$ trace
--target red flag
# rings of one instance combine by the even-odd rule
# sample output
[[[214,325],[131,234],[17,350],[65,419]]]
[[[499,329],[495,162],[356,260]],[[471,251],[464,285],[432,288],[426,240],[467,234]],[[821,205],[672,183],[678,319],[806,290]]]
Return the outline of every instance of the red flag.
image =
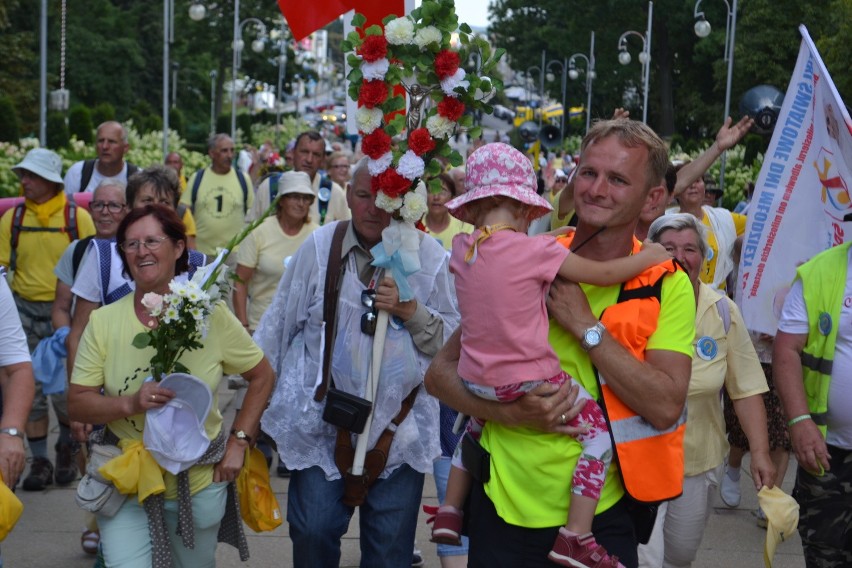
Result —
[[[405,12],[405,0],[318,0],[306,6],[304,1],[292,0],[278,0],[279,7],[287,22],[296,41],[300,41],[315,31],[320,29],[341,15],[352,9],[365,15],[367,19],[367,25],[380,24],[383,18],[391,14],[402,16]]]

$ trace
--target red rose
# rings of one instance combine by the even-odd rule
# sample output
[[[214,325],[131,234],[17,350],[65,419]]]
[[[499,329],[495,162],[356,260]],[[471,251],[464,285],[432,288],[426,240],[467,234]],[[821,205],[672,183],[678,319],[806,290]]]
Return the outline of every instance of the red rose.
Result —
[[[359,49],[358,47],[357,53],[362,56],[363,60],[369,62],[374,62],[386,57],[387,53],[387,42],[384,35],[367,35]]]
[[[388,96],[388,86],[384,81],[378,80],[373,80],[369,81],[362,81],[358,102],[368,108],[373,108],[384,103]]]
[[[379,189],[385,193],[388,197],[393,198],[401,197],[411,186],[411,181],[403,177],[393,168],[389,168],[377,176],[372,179],[372,186],[374,193]]]
[[[428,130],[423,127],[415,129],[411,132],[408,138],[408,145],[410,150],[418,156],[421,156],[435,149],[435,142]]]
[[[461,101],[454,97],[447,96],[438,104],[437,111],[439,115],[451,121],[456,122],[463,114],[466,106]]]
[[[391,138],[383,129],[379,128],[362,138],[362,152],[371,158],[377,160],[391,150]]]
[[[447,50],[443,50],[437,54],[435,59],[434,68],[439,80],[443,80],[455,74],[459,67],[460,63],[460,59],[457,52]]]

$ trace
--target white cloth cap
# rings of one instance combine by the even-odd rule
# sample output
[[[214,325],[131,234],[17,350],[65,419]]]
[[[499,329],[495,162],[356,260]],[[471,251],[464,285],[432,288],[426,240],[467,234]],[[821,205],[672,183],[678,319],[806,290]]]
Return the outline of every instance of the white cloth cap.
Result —
[[[143,434],[144,445],[160,466],[175,475],[191,467],[207,450],[210,444],[210,440],[205,430],[205,422],[212,405],[213,397],[210,388],[198,378],[184,373],[174,373],[167,376],[160,382],[160,386],[175,392],[175,397],[163,406],[146,412],[146,423]]]

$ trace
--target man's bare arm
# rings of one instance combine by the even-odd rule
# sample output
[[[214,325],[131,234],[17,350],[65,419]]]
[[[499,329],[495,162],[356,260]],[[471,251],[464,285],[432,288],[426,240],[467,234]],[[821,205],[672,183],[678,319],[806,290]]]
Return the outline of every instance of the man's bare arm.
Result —
[[[547,431],[557,431],[569,434],[579,434],[581,431],[569,431],[563,424],[563,414],[568,421],[580,412],[580,406],[574,407],[578,389],[567,383],[558,388],[548,383],[542,385],[513,402],[504,403],[482,399],[473,394],[464,386],[457,371],[461,345],[461,332],[457,329],[433,359],[425,377],[425,384],[427,392],[461,413],[512,426],[525,426]]]
[[[659,429],[665,429],[673,425],[681,415],[686,398],[691,370],[691,359],[686,355],[672,351],[648,350],[644,362],[637,359],[608,333],[603,333],[603,342],[589,351],[591,361],[606,379],[607,383],[620,400]],[[558,278],[552,285],[548,300],[548,309],[557,322],[579,340],[584,331],[599,321],[592,313],[587,300],[578,284]]]
[[[748,131],[754,123],[752,118],[745,116],[736,124],[731,126],[732,120],[729,116],[719,131],[713,144],[695,159],[678,171],[677,180],[673,194],[676,198],[694,182],[703,176],[704,174],[721,154],[735,145]]]

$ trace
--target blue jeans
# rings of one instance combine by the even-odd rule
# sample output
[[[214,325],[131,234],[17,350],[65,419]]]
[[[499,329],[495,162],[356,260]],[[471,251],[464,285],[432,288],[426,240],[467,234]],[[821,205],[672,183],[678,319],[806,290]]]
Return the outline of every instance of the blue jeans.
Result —
[[[433,462],[433,473],[439,502],[443,504],[446,496],[446,490],[449,474],[451,467],[451,458],[442,456]],[[462,542],[461,546],[455,546],[437,543],[437,553],[439,557],[452,556],[460,556],[468,554],[469,544],[467,535],[460,538]]]
[[[339,568],[341,555],[341,538],[347,531],[354,509],[343,504],[344,484],[343,479],[328,481],[320,467],[292,471],[289,485],[287,515],[289,534],[293,544],[293,560],[295,568]],[[360,543],[361,557],[360,566],[374,568],[407,568],[411,566],[412,553],[424,479],[424,474],[417,472],[407,465],[402,465],[387,478],[377,480],[369,490],[365,503],[360,506]]]

